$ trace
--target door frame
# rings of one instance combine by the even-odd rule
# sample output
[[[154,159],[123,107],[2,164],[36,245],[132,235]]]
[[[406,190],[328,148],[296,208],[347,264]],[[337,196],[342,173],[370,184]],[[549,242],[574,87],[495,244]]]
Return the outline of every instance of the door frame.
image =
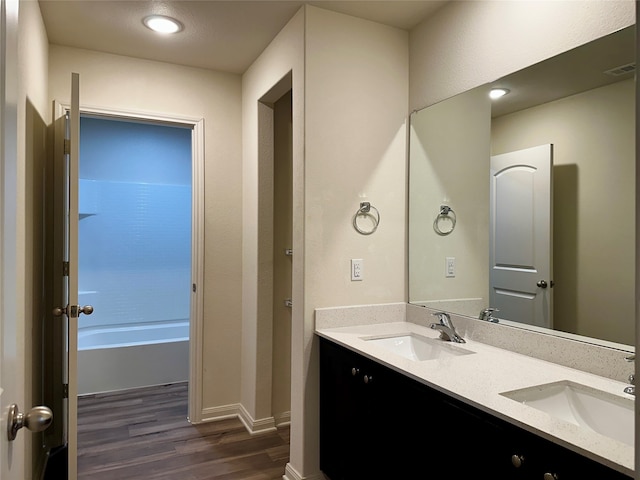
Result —
[[[203,350],[204,304],[203,286],[204,282],[204,163],[205,159],[204,126],[204,119],[193,117],[91,106],[80,104],[80,115],[89,115],[135,122],[140,122],[190,128],[192,132],[192,195],[191,262],[191,277],[192,289],[190,305],[189,350],[188,419],[191,423],[201,423],[203,418],[202,407]],[[70,104],[56,101],[54,105],[54,120],[64,115],[70,108]],[[55,155],[63,155],[63,146],[57,144]]]
[[[0,307],[0,411],[3,417],[0,421],[2,427],[0,443],[0,477],[7,480],[31,479],[30,450],[31,435],[21,432],[11,444],[6,435],[6,417],[9,405],[16,402],[22,412],[32,407],[27,403],[32,400],[28,381],[31,377],[29,353],[25,347],[25,319],[22,307],[26,301],[24,289],[20,287],[18,280],[24,267],[24,253],[20,246],[18,223],[22,201],[18,198],[20,178],[18,163],[18,83],[20,76],[18,66],[18,21],[20,6],[18,0],[0,0],[0,217],[0,299],[2,303]]]

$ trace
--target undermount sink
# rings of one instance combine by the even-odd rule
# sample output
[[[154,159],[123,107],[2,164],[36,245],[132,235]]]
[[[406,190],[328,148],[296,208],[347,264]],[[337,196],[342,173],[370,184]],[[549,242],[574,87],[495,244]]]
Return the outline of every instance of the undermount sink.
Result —
[[[364,338],[369,343],[374,344],[411,360],[423,361],[470,354],[475,353],[465,349],[454,346],[448,342],[429,338],[411,333],[392,336]]]
[[[591,430],[629,445],[634,446],[634,400],[568,381],[560,381],[502,393],[501,395],[547,413],[552,416],[560,419]]]

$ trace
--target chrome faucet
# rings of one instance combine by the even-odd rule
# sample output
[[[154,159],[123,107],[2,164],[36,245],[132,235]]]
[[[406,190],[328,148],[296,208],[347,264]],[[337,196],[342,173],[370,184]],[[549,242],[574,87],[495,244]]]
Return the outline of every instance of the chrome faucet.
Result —
[[[625,387],[623,391],[628,394],[635,395],[635,376],[634,374],[630,374],[628,378],[628,380],[631,385]],[[634,362],[635,360],[635,354],[632,355],[624,358],[628,362]]]
[[[478,319],[488,321],[492,323],[496,323],[500,322],[498,318],[493,317],[493,313],[498,311],[500,310],[492,307],[488,307],[480,311]]]
[[[466,343],[464,339],[457,333],[454,326],[448,313],[444,312],[438,312],[431,314],[438,317],[438,323],[431,323],[430,328],[440,331],[440,338],[445,341],[449,341],[457,343]]]

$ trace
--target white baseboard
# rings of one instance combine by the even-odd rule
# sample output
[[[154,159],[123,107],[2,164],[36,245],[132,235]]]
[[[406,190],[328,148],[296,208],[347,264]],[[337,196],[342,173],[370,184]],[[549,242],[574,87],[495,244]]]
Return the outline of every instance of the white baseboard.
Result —
[[[235,417],[239,418],[249,433],[253,435],[275,431],[277,426],[285,425],[290,422],[290,411],[276,417],[269,417],[261,419],[254,419],[244,407],[242,404],[231,404],[223,406],[206,408],[201,411],[201,421],[196,423],[202,423],[220,420]]]
[[[284,480],[327,480],[325,476],[320,471],[316,474],[310,476],[304,477],[292,467],[290,463],[287,463],[285,469],[285,473],[282,478]]]

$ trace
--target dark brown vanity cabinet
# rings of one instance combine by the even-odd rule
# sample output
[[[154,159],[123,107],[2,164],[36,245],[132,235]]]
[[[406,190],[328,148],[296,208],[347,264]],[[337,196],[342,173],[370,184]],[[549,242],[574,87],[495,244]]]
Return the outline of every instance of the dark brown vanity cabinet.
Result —
[[[631,478],[449,396],[326,339],[320,337],[320,465],[323,472],[330,480],[423,479],[467,479],[482,478],[524,480],[614,480]]]

